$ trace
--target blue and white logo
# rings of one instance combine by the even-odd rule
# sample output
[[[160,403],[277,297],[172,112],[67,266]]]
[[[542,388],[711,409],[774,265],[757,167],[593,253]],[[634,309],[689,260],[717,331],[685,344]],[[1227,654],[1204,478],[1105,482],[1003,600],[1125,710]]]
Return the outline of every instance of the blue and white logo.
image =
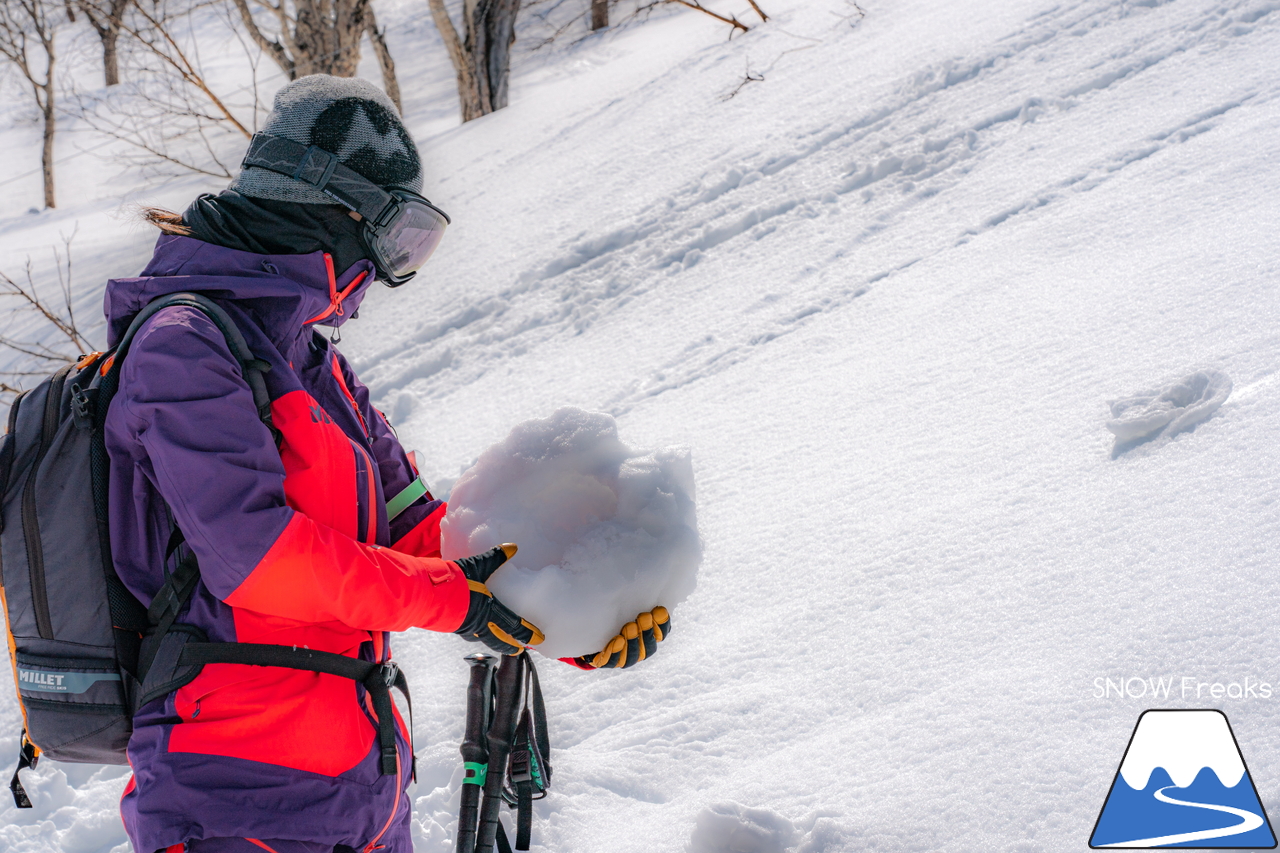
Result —
[[[1277,842],[1226,716],[1219,710],[1147,710],[1140,716],[1090,840],[1090,848],[1153,848],[1174,847],[1251,849],[1276,848]]]

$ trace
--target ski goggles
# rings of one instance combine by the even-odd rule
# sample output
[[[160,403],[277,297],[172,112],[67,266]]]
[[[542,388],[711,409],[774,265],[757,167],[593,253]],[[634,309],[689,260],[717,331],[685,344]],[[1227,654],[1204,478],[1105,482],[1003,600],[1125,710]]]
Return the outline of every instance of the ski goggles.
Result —
[[[241,165],[266,169],[309,184],[361,216],[363,223],[362,240],[381,280],[392,288],[411,280],[438,246],[450,219],[443,211],[419,194],[400,188],[384,189],[340,162],[337,156],[321,148],[258,132],[253,137]]]

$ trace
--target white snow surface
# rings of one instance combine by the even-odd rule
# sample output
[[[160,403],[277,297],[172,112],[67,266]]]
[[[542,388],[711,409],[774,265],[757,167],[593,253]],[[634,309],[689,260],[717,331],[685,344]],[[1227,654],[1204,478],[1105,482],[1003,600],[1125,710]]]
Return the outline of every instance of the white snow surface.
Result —
[[[485,451],[453,486],[442,528],[442,555],[448,560],[481,553],[503,542],[515,542],[520,550],[487,581],[499,601],[538,626],[546,637],[536,650],[552,658],[594,654],[639,614],[661,605],[672,611],[694,591],[701,552],[695,513],[693,471],[689,451],[673,448],[641,453],[630,450],[618,439],[616,421],[609,415],[565,407],[546,418],[527,421],[516,426],[505,440]]]
[[[705,560],[671,637],[652,660],[627,671],[586,673],[547,660],[540,669],[551,717],[555,789],[535,807],[534,845],[561,853],[725,848],[737,828],[793,826],[777,837],[793,851],[1058,851],[1084,849],[1137,717],[1145,708],[1223,708],[1265,804],[1280,796],[1280,583],[1280,303],[1280,2],[1267,0],[761,0],[768,24],[737,0],[708,0],[753,26],[738,38],[707,16],[672,6],[639,25],[539,48],[522,34],[508,109],[459,127],[453,74],[420,0],[378,0],[426,168],[426,194],[454,218],[440,251],[410,286],[372,292],[341,344],[433,484],[453,479],[516,424],[568,406],[611,414],[631,445],[691,447]],[[144,181],[102,157],[114,150],[69,121],[58,141],[62,207],[37,213],[39,127],[9,94],[0,104],[0,269],[15,274],[28,254],[45,277],[53,243],[74,227],[79,316],[93,313],[105,278],[138,272],[155,238],[126,205],[143,201],[181,208],[211,180]],[[452,636],[410,630],[395,646],[413,685],[419,779],[412,791],[418,853],[452,850],[469,645]],[[125,853],[116,807],[125,771],[47,763],[27,776],[36,809],[0,808],[0,850]],[[1232,377],[1232,395],[1195,428],[1113,455],[1107,401],[1202,368]],[[0,696],[0,755],[16,756],[20,714],[10,692]],[[1173,689],[1139,698],[1098,689],[1102,680],[1164,678]],[[64,54],[92,72],[92,32]]]
[[[1240,782],[1246,771],[1226,718],[1221,712],[1209,710],[1152,710],[1144,714],[1139,722],[1120,768],[1124,781],[1134,790],[1144,790],[1154,769],[1161,766],[1168,772],[1174,785],[1183,788],[1190,786],[1203,768],[1210,768],[1225,787],[1233,787]]]

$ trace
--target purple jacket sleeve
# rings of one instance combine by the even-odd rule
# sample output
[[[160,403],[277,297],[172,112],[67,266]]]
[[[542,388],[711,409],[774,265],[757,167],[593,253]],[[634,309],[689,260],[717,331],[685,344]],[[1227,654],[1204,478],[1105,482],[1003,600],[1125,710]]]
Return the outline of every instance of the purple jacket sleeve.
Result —
[[[118,423],[125,435],[140,444],[150,461],[155,488],[166,501],[200,563],[203,581],[221,599],[242,583],[289,524],[293,512],[284,501],[284,469],[270,433],[257,417],[252,395],[219,329],[196,309],[168,309],[157,314],[138,333],[120,371],[120,388],[108,416],[108,430]]]

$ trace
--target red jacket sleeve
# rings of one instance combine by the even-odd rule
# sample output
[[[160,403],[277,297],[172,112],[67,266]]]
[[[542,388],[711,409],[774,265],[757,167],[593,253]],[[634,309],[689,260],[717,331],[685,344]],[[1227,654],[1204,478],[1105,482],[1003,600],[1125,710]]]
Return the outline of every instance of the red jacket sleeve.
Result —
[[[471,592],[460,569],[452,563],[436,558],[419,558],[391,549],[361,544],[296,512],[289,524],[251,574],[224,600],[230,605],[312,622],[334,619],[350,626],[370,630],[401,631],[413,626],[447,632],[458,629],[467,613]]]

